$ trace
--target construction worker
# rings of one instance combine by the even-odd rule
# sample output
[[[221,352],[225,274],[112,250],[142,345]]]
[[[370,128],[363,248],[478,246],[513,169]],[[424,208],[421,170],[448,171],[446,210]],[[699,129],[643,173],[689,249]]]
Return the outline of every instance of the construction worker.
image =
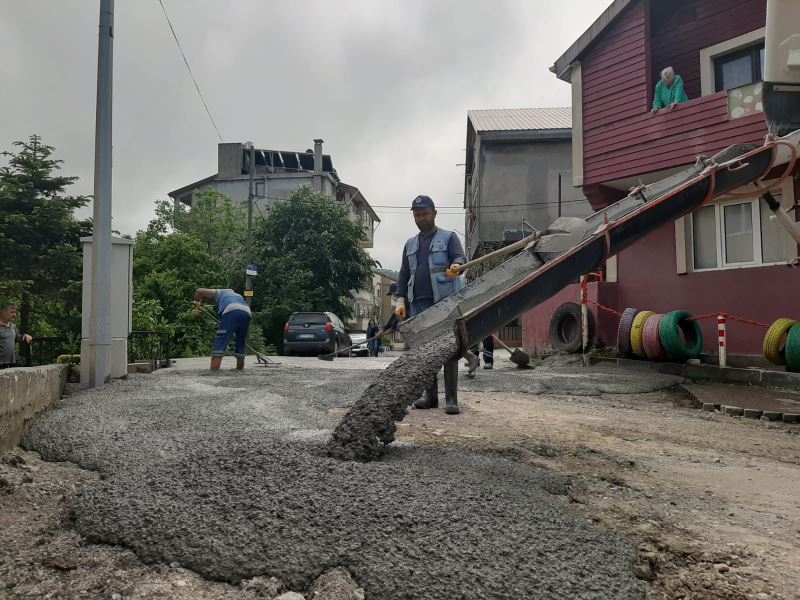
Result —
[[[212,353],[210,368],[216,370],[220,369],[222,358],[231,340],[235,335],[235,345],[234,354],[236,358],[236,369],[241,371],[244,367],[245,357],[245,346],[251,319],[252,318],[250,308],[242,296],[231,289],[216,289],[198,288],[195,293],[194,302],[195,310],[199,311],[204,302],[215,303],[217,312],[220,316],[219,327],[216,333]]]
[[[403,304],[396,308],[396,313],[401,320],[407,317],[406,302],[410,307],[410,316],[415,316],[461,288],[463,284],[458,272],[458,267],[465,263],[464,251],[460,241],[455,233],[437,227],[435,223],[437,212],[433,201],[429,196],[420,195],[413,200],[411,208],[415,221],[420,233],[405,242],[397,289],[397,297],[404,300]],[[445,362],[444,369],[445,395],[445,414],[459,414],[457,397],[458,375],[458,358]],[[433,381],[422,398],[414,402],[413,407],[419,409],[438,408],[438,383],[435,375]]]

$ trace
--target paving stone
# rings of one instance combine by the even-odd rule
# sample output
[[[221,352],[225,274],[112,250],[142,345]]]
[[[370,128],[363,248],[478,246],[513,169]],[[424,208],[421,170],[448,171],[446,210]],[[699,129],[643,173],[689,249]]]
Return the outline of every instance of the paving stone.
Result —
[[[731,416],[744,416],[744,409],[740,407],[736,406],[723,406],[724,414]]]
[[[703,403],[702,408],[703,411],[712,412],[714,412],[716,408],[714,404],[712,403]]]
[[[744,412],[744,417],[752,419],[759,419],[762,415],[763,411],[755,409],[745,409]]]
[[[763,411],[762,417],[770,421],[779,420],[782,418],[783,414],[782,412],[770,411]]]
[[[798,414],[784,413],[782,418],[784,422],[789,423],[800,423],[800,414]]]

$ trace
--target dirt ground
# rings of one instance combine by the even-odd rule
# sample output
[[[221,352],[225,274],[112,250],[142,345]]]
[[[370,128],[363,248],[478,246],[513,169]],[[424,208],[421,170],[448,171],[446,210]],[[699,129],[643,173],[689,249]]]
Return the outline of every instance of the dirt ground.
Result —
[[[629,535],[640,549],[639,577],[650,580],[648,599],[732,599],[800,598],[800,427],[742,419],[696,410],[693,395],[680,389],[647,394],[594,397],[531,396],[524,394],[462,394],[463,414],[454,419],[439,411],[414,411],[399,427],[398,440],[498,455],[575,477],[576,484],[566,500],[575,510],[595,522]]]
[[[800,426],[749,420],[696,410],[692,395],[680,389],[647,394],[592,397],[538,396],[520,393],[462,393],[463,414],[450,418],[441,411],[415,411],[398,427],[398,441],[489,454],[549,469],[574,478],[570,494],[562,499],[569,508],[598,524],[627,534],[640,551],[639,577],[649,581],[649,599],[792,599],[800,596]],[[128,550],[86,542],[70,526],[70,499],[98,475],[70,464],[42,462],[36,454],[17,449],[0,458],[0,598],[172,598],[181,599],[272,598],[280,591],[280,582],[259,579],[242,582],[239,587],[208,581],[177,565],[145,565]]]

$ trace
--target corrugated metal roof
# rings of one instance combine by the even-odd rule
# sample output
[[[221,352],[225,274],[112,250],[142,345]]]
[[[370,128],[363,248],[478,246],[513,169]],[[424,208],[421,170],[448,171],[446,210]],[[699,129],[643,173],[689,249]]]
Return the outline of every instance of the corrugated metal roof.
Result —
[[[549,108],[492,109],[486,110],[468,110],[468,118],[477,132],[492,131],[519,131],[538,130],[571,129],[571,107],[553,107]]]

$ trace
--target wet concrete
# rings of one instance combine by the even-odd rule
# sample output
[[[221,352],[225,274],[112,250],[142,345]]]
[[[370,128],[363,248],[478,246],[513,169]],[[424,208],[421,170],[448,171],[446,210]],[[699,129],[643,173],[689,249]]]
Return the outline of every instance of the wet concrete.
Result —
[[[328,446],[329,456],[343,460],[371,461],[379,457],[386,445],[395,440],[396,423],[405,417],[407,407],[422,395],[423,391],[430,386],[433,378],[447,360],[457,352],[458,346],[455,337],[451,332],[411,350],[395,361],[366,389],[335,429]]]
[[[643,584],[632,574],[636,551],[617,535],[584,522],[565,508],[569,479],[506,460],[391,444],[381,461],[368,463],[338,461],[327,456],[326,444],[336,421],[328,412],[346,407],[376,379],[376,371],[323,371],[278,367],[270,369],[215,373],[169,372],[140,376],[67,398],[62,406],[39,421],[24,442],[49,460],[68,460],[99,471],[102,478],[73,499],[76,529],[92,541],[126,545],[147,561],[177,562],[208,577],[232,582],[261,575],[279,577],[290,589],[303,592],[321,574],[340,565],[348,569],[370,599],[557,598],[594,599],[643,598]]]

